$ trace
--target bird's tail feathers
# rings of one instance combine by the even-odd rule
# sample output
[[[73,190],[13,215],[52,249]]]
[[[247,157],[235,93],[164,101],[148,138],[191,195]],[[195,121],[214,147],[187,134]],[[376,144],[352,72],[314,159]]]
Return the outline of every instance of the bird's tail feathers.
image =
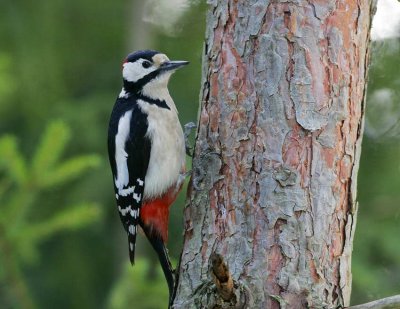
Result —
[[[135,253],[136,237],[136,233],[133,234],[128,232],[128,239],[129,251],[129,255],[130,261],[132,265],[133,266],[135,262]]]
[[[163,241],[161,236],[154,233],[150,227],[143,225],[142,227],[153,248],[158,255],[161,266],[168,285],[169,291],[169,305],[171,305],[173,299],[175,286],[175,282],[174,271],[171,264],[169,257],[168,251]]]

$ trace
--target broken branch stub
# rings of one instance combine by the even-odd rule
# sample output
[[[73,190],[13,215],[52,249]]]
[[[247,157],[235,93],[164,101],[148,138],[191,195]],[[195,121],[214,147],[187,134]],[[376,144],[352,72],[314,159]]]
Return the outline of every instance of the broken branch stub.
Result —
[[[216,285],[217,291],[221,297],[225,301],[231,301],[235,297],[234,290],[234,285],[232,277],[229,271],[229,268],[224,261],[221,255],[214,253],[210,256],[211,265],[211,273],[212,273],[215,285]]]

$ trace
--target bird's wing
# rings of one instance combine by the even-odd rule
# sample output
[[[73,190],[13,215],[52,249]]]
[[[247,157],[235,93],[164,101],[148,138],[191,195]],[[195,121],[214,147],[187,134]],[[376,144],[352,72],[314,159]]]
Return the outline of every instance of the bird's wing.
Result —
[[[109,134],[109,151],[110,161],[114,178],[114,185],[120,218],[128,235],[130,262],[134,264],[134,258],[137,229],[139,223],[140,211],[142,205],[145,182],[145,178],[149,162],[151,147],[151,141],[146,137],[147,127],[147,120],[138,108],[125,113],[129,119],[124,120],[129,122],[129,128],[125,127],[121,124],[116,126],[116,134]],[[129,134],[122,134],[124,128]]]

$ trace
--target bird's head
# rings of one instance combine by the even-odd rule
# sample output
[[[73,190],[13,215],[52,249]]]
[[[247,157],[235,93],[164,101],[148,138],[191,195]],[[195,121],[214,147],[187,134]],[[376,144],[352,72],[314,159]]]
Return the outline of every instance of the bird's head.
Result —
[[[132,93],[139,93],[145,91],[145,88],[154,89],[167,88],[168,82],[170,77],[175,71],[177,69],[189,63],[188,61],[170,61],[168,57],[164,54],[153,50],[143,50],[134,52],[128,55],[124,62],[122,71],[125,91]]]

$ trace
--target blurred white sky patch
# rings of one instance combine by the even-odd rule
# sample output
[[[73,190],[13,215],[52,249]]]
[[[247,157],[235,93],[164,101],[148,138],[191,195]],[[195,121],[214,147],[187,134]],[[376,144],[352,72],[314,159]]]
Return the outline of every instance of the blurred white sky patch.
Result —
[[[376,139],[387,138],[399,138],[400,121],[399,117],[400,111],[400,107],[396,99],[396,95],[392,89],[387,88],[383,88],[374,91],[368,99],[368,112],[366,118],[365,134],[372,138]]]
[[[145,4],[143,17],[143,21],[150,23],[161,28],[170,35],[174,35],[174,27],[176,23],[179,19],[186,11],[190,5],[190,0],[147,0]]]
[[[372,40],[382,40],[384,39],[400,37],[400,2],[397,0],[378,0],[377,7],[377,11],[373,20],[372,26],[371,35]]]

